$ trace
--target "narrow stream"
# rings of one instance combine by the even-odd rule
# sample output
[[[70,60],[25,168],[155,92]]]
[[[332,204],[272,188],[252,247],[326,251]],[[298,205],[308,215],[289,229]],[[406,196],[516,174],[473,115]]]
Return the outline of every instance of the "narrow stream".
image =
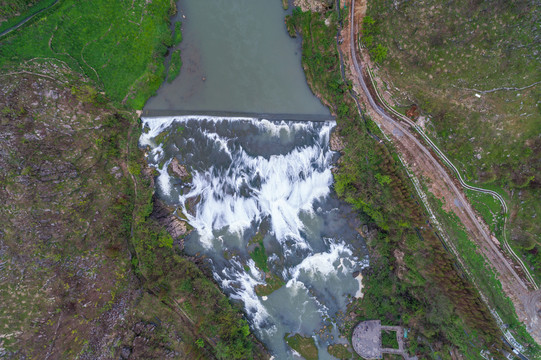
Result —
[[[185,251],[190,254],[202,253],[210,259],[215,279],[231,299],[241,301],[253,330],[277,359],[297,358],[284,341],[285,333],[296,333],[314,337],[319,348],[320,359],[332,358],[326,351],[327,344],[342,342],[336,329],[335,317],[359,291],[359,284],[352,274],[368,265],[367,252],[362,238],[354,229],[359,226],[349,208],[337,200],[332,190],[332,165],[338,154],[329,149],[329,134],[335,124],[331,122],[272,122],[262,119],[184,116],[178,117],[143,119],[145,131],[140,140],[141,145],[149,148],[148,163],[158,170],[157,191],[159,196],[177,209],[176,214],[190,223],[195,229],[185,241]],[[254,249],[253,238],[260,233],[268,259],[267,275],[257,266],[248,253]],[[167,169],[174,158],[187,167],[193,179],[185,184]],[[271,276],[282,280],[284,285],[267,296],[258,296],[254,288],[269,281]],[[322,330],[330,325],[333,330]]]

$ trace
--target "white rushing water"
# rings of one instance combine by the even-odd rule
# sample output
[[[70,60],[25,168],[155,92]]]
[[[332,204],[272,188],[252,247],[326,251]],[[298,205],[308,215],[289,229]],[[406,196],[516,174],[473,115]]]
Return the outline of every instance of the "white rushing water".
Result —
[[[140,145],[149,147],[148,161],[159,173],[157,180],[158,192],[164,199],[178,207],[178,212],[196,230],[186,243],[186,251],[206,253],[212,260],[215,279],[232,299],[242,301],[249,321],[260,337],[278,358],[295,357],[284,345],[283,334],[297,332],[312,336],[323,325],[323,319],[346,307],[348,295],[357,294],[359,285],[351,275],[368,264],[365,252],[359,250],[359,237],[336,207],[338,202],[331,197],[333,179],[331,169],[336,154],[329,149],[329,137],[334,123],[292,122],[288,123],[244,118],[226,118],[198,116],[143,118],[144,132],[140,140]],[[265,275],[248,255],[249,239],[267,223],[264,242],[269,257],[268,265],[271,272],[283,279],[285,285],[268,296],[260,297],[255,292],[255,286],[265,284]],[[169,173],[168,167],[174,156],[185,165],[193,176],[188,187]],[[164,143],[156,144],[156,138],[164,138],[163,133],[170,135]],[[325,341],[320,340],[320,351],[325,359]],[[223,252],[230,252],[231,258],[226,260]]]

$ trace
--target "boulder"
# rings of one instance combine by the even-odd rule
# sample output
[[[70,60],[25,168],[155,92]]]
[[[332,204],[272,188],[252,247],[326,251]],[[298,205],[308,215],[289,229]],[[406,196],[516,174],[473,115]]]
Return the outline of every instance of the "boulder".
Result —
[[[330,146],[331,150],[335,151],[340,152],[345,148],[345,144],[342,138],[338,133],[336,130],[331,133],[330,140]]]
[[[173,159],[169,165],[169,171],[175,176],[184,181],[189,180],[191,177],[190,173],[187,170],[184,165],[181,165],[179,161],[175,158],[173,158]]]

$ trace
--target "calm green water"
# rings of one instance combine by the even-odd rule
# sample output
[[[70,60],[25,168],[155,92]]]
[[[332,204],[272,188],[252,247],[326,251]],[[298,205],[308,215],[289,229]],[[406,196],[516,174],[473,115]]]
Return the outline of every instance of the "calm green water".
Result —
[[[300,42],[288,36],[284,22],[285,13],[279,0],[182,0],[178,3],[179,13],[177,18],[183,22],[183,41],[180,46],[183,64],[180,75],[171,83],[165,83],[154,97],[149,100],[145,106],[145,110],[190,110],[306,114],[328,114],[329,112],[312,93],[307,84],[301,64],[301,53]]]

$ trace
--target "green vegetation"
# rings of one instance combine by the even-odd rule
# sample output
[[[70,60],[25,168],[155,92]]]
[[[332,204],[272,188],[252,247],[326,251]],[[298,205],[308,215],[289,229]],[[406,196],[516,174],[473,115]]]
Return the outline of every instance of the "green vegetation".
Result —
[[[174,34],[174,45],[177,46],[182,42],[182,33],[181,29],[182,25],[182,22],[178,21],[176,23],[175,21]]]
[[[377,44],[375,43],[374,38],[379,32],[379,28],[376,23],[374,19],[370,16],[366,16],[363,20],[363,44],[367,47],[372,58],[376,63],[381,63],[387,58],[388,48],[379,43]]]
[[[505,217],[500,202],[491,195],[477,192],[469,190],[465,190],[465,193],[468,199],[487,223],[491,231],[495,234],[497,238],[503,238],[503,226]]]
[[[335,358],[343,360],[350,359],[354,356],[352,354],[345,345],[341,344],[333,344],[335,345],[330,345],[327,347],[327,351],[328,351],[330,355],[334,356]]]
[[[288,10],[289,6],[289,1],[287,0],[282,0],[282,6],[284,10]]]
[[[294,21],[291,21],[292,19],[290,16],[286,17],[286,26],[288,33],[290,37],[295,38],[297,37],[297,32]],[[298,12],[297,8],[295,8],[294,12]]]
[[[299,334],[292,335],[287,332],[284,338],[286,342],[289,346],[300,354],[304,359],[309,360],[318,360],[318,350],[312,337],[304,337]]]
[[[336,113],[339,133],[347,144],[338,170],[335,174],[335,191],[358,210],[363,221],[370,222],[379,228],[378,235],[368,241],[372,255],[371,265],[366,276],[365,296],[352,302],[349,312],[357,315],[341,325],[341,332],[350,336],[353,326],[360,320],[376,318],[389,325],[402,325],[411,329],[407,344],[410,352],[425,358],[449,357],[449,350],[458,350],[469,359],[480,359],[480,350],[488,349],[493,357],[501,357],[498,349],[507,349],[500,339],[497,325],[476,291],[465,278],[434,232],[425,226],[427,217],[424,210],[414,198],[414,191],[392,148],[378,144],[368,135],[367,130],[377,133],[377,128],[365,114],[365,122],[359,116],[354,102],[348,93],[349,85],[343,82],[340,73],[338,52],[335,46],[336,20],[327,27],[323,21],[331,14],[302,13],[298,8],[287,19],[288,25],[296,28],[303,36],[303,64],[309,82],[314,92]]]
[[[13,0],[8,3],[0,3],[0,33],[18,24],[25,19],[54,4],[56,0]]]
[[[524,0],[509,2],[446,2],[438,0],[425,0],[413,3],[405,2],[397,5],[390,0],[368,2],[368,14],[363,23],[362,42],[368,47],[380,44],[388,49],[389,60],[383,62],[378,74],[386,84],[384,89],[391,93],[403,112],[413,102],[419,106],[422,114],[430,118],[425,127],[431,137],[453,162],[467,180],[506,195],[510,212],[507,237],[510,244],[533,272],[537,282],[541,282],[541,210],[541,190],[539,179],[541,171],[541,142],[538,136],[541,122],[538,104],[541,91],[539,80],[540,59],[536,54],[540,52],[538,21],[534,14],[539,13],[540,5]],[[473,198],[473,204],[501,238],[502,222],[498,219],[494,222],[493,215],[501,212],[494,208],[492,199]]]
[[[265,283],[255,286],[255,291],[258,296],[267,296],[284,285],[285,283],[281,278],[270,271],[267,264],[268,258],[263,241],[266,233],[267,233],[266,226],[261,226],[259,230],[250,240],[248,244],[249,252],[250,256],[254,261],[257,267],[266,274]]]
[[[270,274],[266,279],[266,284],[264,285],[258,285],[255,287],[255,291],[258,296],[267,296],[274,292],[276,290],[282,287],[285,283],[281,278],[273,274]]]
[[[180,51],[181,53],[181,51],[177,49],[173,53],[171,57],[171,61],[169,66],[167,80],[168,82],[172,82],[179,74],[181,69],[182,63]]]
[[[468,268],[472,273],[478,285],[483,293],[487,296],[489,301],[494,307],[508,328],[517,340],[528,347],[532,354],[536,354],[541,353],[541,347],[537,345],[526,331],[523,324],[518,321],[512,302],[506,297],[495,273],[487,270],[489,266],[487,262],[482,255],[477,252],[476,246],[469,238],[467,232],[454,213],[443,210],[441,201],[430,194],[428,197],[432,209],[436,211],[439,219],[451,238],[453,238],[458,251],[462,254],[462,258]]]
[[[12,0],[10,1],[3,1],[0,5],[0,19],[4,19],[12,17],[22,13],[32,7],[35,3],[39,3],[39,0]]]
[[[166,0],[125,2],[104,0],[85,2],[73,0],[65,0],[43,14],[38,15],[22,28],[14,33],[10,33],[0,40],[0,68],[39,58],[49,58],[58,59],[74,70],[83,74],[89,78],[116,103],[124,103],[133,108],[142,108],[146,99],[152,95],[161,84],[165,75],[163,58],[173,41],[166,19],[172,11],[170,1]]]
[[[268,257],[267,257],[262,237],[257,243],[252,252],[250,252],[250,256],[254,261],[257,267],[261,270],[265,272],[269,271],[267,264]]]
[[[398,349],[398,342],[396,337],[396,333],[393,331],[382,331],[382,347],[387,348],[391,348]]]

